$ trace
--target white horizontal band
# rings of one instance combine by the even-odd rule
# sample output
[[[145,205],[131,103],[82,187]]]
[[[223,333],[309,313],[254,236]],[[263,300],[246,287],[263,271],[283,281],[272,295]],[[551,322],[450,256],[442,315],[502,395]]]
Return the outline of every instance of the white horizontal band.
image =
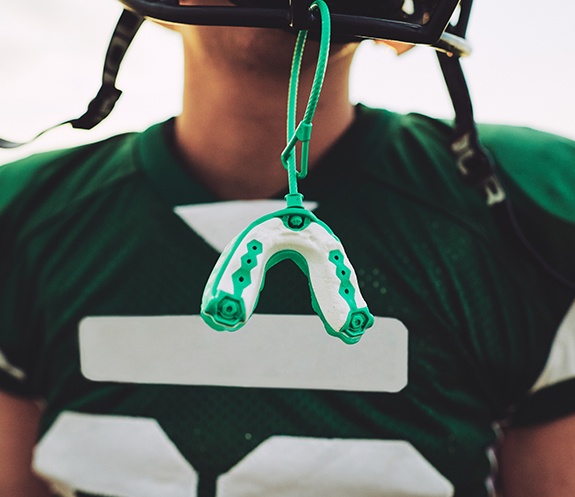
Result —
[[[246,387],[322,389],[356,391],[396,392],[407,385],[407,330],[400,321],[389,318],[376,318],[374,326],[367,331],[359,343],[350,346],[327,334],[318,316],[272,315],[255,314],[245,327],[235,333],[217,332],[208,327],[199,316],[115,317],[88,317],[80,323],[80,345],[82,374],[90,380],[132,383],[202,385]]]

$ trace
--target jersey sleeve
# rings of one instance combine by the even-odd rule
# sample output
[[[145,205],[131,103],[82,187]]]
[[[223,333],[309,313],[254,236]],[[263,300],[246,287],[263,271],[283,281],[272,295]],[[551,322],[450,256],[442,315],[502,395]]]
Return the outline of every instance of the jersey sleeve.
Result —
[[[38,395],[33,386],[31,380],[35,354],[39,350],[41,341],[35,336],[39,329],[37,323],[38,316],[34,309],[38,301],[33,288],[33,275],[29,274],[26,262],[26,249],[28,242],[26,220],[23,212],[27,203],[21,194],[25,190],[24,168],[19,172],[17,163],[0,167],[0,266],[0,389],[17,395],[32,396]]]
[[[45,370],[52,364],[54,351],[53,344],[59,329],[53,322],[67,319],[68,308],[56,308],[53,287],[45,283],[54,281],[60,276],[52,266],[54,259],[63,251],[61,234],[46,235],[62,218],[66,218],[74,206],[100,188],[119,180],[132,173],[132,163],[123,159],[131,150],[131,142],[122,134],[103,142],[77,147],[40,153],[0,167],[0,388],[22,395],[41,397],[47,383]]]
[[[515,425],[531,425],[545,422],[575,413],[575,301],[574,301],[557,332],[545,366],[537,380],[531,388],[527,397],[518,404],[513,421]]]
[[[544,367],[525,398],[518,402],[512,421],[517,425],[537,424],[575,413],[575,141],[526,128],[486,126],[480,130],[480,135],[494,157],[518,223],[524,236],[550,268],[569,283],[557,283],[564,293],[571,296],[572,303],[556,332]]]
[[[494,158],[496,167],[505,187],[508,199],[513,207],[519,225],[525,237],[551,268],[575,285],[575,141],[569,139],[527,128],[500,126],[483,126],[479,129],[481,138]],[[572,292],[575,298],[575,289],[571,288]]]

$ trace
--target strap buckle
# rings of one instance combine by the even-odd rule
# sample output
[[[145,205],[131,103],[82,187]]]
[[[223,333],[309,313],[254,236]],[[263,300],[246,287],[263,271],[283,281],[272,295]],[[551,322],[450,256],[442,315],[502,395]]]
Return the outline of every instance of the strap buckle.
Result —
[[[485,196],[487,205],[492,206],[504,201],[506,197],[505,192],[495,172],[492,161],[487,152],[479,143],[476,135],[473,131],[468,131],[453,141],[451,145],[451,149],[456,158],[456,165],[465,183],[475,188],[482,190]]]

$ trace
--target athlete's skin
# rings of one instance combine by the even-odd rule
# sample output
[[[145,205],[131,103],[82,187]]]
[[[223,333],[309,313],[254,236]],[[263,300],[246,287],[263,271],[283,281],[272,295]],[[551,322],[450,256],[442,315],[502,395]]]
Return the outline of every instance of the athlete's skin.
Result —
[[[286,174],[278,158],[285,144],[285,123],[287,84],[295,36],[286,32],[260,29],[181,26],[176,28],[182,35],[185,47],[185,86],[183,112],[177,119],[175,131],[177,144],[190,169],[222,199],[245,199],[266,198],[286,188]],[[575,490],[575,414],[559,420],[528,428],[508,429],[500,454],[500,479],[504,497],[574,497]],[[0,495],[7,497],[43,497],[49,494],[32,475],[29,466],[40,416],[39,406],[34,401],[18,399],[0,392]],[[348,98],[348,74],[355,49],[353,45],[333,47],[322,95],[315,117],[310,162],[311,168],[353,121],[354,112]],[[301,76],[300,111],[304,108],[315,67],[316,43],[309,40]],[[201,0],[201,4],[226,4],[223,2]]]
[[[187,26],[178,28],[184,39],[186,71],[183,114],[176,120],[176,139],[189,164],[211,190],[223,199],[249,199],[267,197],[284,189],[287,183],[285,170],[281,167],[280,156],[286,141],[285,123],[288,81],[294,42],[293,34],[280,31],[238,28],[220,28]],[[311,167],[350,125],[355,114],[348,97],[348,76],[351,62],[356,46],[348,45],[333,48],[325,83],[314,119],[313,137],[310,147],[310,163]],[[302,69],[298,108],[303,114],[315,69],[317,44],[309,40]]]
[[[41,409],[38,404],[30,400],[17,398],[6,394],[0,391],[0,495],[8,497],[46,497],[51,495],[43,482],[33,475],[30,468],[33,448],[36,442],[38,427],[41,415]]]

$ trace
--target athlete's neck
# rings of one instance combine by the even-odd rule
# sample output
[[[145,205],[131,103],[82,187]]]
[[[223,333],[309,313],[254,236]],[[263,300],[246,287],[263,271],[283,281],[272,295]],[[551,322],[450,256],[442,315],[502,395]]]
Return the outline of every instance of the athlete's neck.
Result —
[[[286,115],[289,62],[269,70],[206,56],[195,44],[185,41],[186,67],[183,113],[176,119],[175,140],[187,164],[198,178],[221,199],[243,199],[266,198],[287,188],[287,175],[281,164],[280,155],[286,144]],[[315,117],[310,152],[310,168],[331,147],[353,121],[354,112],[348,96],[349,68],[354,51],[348,50],[334,55],[330,60],[324,86]],[[315,69],[315,60],[303,65],[300,83],[298,111],[303,115]]]

